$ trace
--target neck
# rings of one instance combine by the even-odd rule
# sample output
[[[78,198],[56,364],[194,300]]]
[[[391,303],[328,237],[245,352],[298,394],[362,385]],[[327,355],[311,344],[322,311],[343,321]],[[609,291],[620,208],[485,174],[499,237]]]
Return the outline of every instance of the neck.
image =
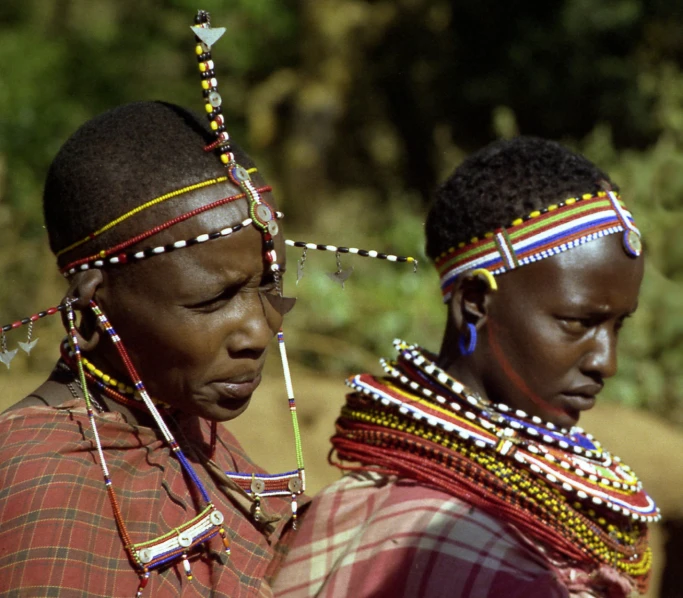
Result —
[[[458,345],[458,331],[449,317],[446,327],[438,356],[435,364],[451,376],[484,399],[491,399],[487,395],[483,384],[480,377],[477,372],[477,367],[475,355],[464,357],[461,354]]]

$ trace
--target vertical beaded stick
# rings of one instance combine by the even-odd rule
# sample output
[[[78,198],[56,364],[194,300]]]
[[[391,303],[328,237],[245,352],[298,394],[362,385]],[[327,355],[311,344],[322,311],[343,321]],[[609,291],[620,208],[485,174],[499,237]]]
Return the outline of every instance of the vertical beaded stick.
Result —
[[[292,510],[293,528],[296,529],[297,511],[296,495],[305,491],[305,472],[302,447],[294,394],[293,388],[286,350],[283,332],[281,328],[278,332],[278,341],[283,369],[285,382],[295,439],[295,446],[297,466],[301,476],[300,481],[300,485],[294,483],[296,480],[290,480],[290,489],[292,492]]]
[[[215,151],[227,170],[229,179],[245,194],[252,223],[262,235],[264,257],[274,277],[278,294],[282,297],[281,272],[273,238],[279,233],[277,218],[281,217],[262,197],[251,179],[250,172],[238,164],[232,149],[222,110],[222,98],[219,92],[211,52],[211,48],[225,32],[225,28],[211,28],[209,12],[199,10],[195,18],[195,25],[191,27],[196,39],[195,49],[200,73],[204,106],[211,130],[215,133],[215,141],[204,147],[205,151]],[[263,496],[275,496],[291,494],[293,501],[292,512],[296,512],[295,496],[304,491],[304,469],[299,430],[290,375],[282,341],[280,345],[284,372],[294,427],[298,471],[275,475],[259,474],[246,475],[235,471],[225,473],[255,498],[255,519],[260,511],[260,501]]]
[[[205,109],[210,126],[216,137],[215,141],[205,147],[205,151],[215,151],[226,168],[231,182],[239,187],[246,196],[253,225],[261,232],[263,238],[264,256],[274,274],[278,288],[281,275],[273,240],[279,231],[274,209],[263,199],[253,183],[249,172],[237,163],[230,142],[230,137],[225,126],[225,120],[222,114],[222,98],[218,90],[218,83],[215,76],[214,65],[211,55],[211,48],[225,32],[225,28],[212,28],[210,24],[210,16],[208,12],[199,10],[195,18],[195,25],[191,28],[195,34],[197,44],[195,48],[200,74]]]

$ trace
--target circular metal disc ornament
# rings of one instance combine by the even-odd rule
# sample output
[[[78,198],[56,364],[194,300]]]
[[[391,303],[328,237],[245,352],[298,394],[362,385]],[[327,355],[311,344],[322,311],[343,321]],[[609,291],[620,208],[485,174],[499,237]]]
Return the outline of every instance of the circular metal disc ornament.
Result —
[[[212,512],[210,516],[210,520],[212,524],[217,526],[222,524],[224,520],[224,516],[221,512],[216,510]]]
[[[152,554],[150,550],[148,549],[142,549],[138,551],[138,557],[143,564],[145,564],[149,563],[152,559]]]
[[[264,481],[260,479],[254,478],[251,483],[251,491],[256,494],[260,494],[264,492],[265,490],[265,483]]]
[[[628,229],[630,230],[625,231],[623,237],[623,244],[625,249],[627,253],[635,257],[641,256],[642,250],[642,241],[639,233],[632,229]]]
[[[278,234],[279,230],[279,226],[275,220],[270,220],[267,225],[268,231],[272,236],[276,236]]]
[[[246,169],[240,166],[236,166],[232,169],[231,173],[233,177],[236,181],[243,182],[250,181],[250,176]]]
[[[187,547],[191,546],[192,542],[192,539],[190,535],[186,533],[181,533],[178,537],[178,541],[179,545],[183,547]]]
[[[212,107],[216,108],[221,106],[222,102],[222,98],[218,92],[214,91],[210,92],[208,96],[208,100]]]
[[[273,218],[273,214],[271,209],[267,205],[263,204],[259,204],[256,208],[256,214],[259,219],[264,222],[270,222]]]
[[[289,480],[288,485],[288,489],[294,494],[298,493],[302,491],[302,482],[300,478],[293,478]]]

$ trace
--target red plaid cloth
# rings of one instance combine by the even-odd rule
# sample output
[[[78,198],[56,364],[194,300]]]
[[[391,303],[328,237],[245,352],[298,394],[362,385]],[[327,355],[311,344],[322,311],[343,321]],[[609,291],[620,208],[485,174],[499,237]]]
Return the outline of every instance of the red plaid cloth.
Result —
[[[134,596],[140,581],[125,552],[115,522],[96,455],[92,433],[83,402],[74,400],[57,407],[31,407],[7,412],[0,417],[0,596],[108,597]],[[194,581],[188,581],[179,565],[152,572],[143,597],[272,596],[270,585],[264,580],[291,510],[290,501],[276,498],[265,501],[266,522],[257,528],[250,514],[251,500],[222,472],[226,471],[263,472],[251,463],[234,437],[219,425],[219,444],[214,462],[192,463],[217,508],[225,515],[225,528],[231,539],[231,556],[225,555],[220,537],[210,541],[208,550],[190,559]],[[191,492],[178,462],[151,428],[129,426],[119,414],[108,413],[97,417],[98,429],[122,514],[133,542],[147,541],[171,530],[197,515],[196,492]],[[208,443],[208,424],[194,420],[202,429],[187,430],[185,435]]]
[[[384,477],[371,473],[357,473],[346,476],[326,489],[316,497],[291,540],[290,552],[274,583],[275,595],[282,598],[329,597],[418,598],[566,598],[569,594],[552,566],[542,553],[515,530],[465,503],[442,492],[410,481]]]

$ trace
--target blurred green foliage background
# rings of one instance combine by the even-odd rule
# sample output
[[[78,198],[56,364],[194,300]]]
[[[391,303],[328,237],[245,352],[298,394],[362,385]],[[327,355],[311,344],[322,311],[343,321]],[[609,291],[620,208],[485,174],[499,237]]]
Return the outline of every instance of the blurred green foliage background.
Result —
[[[406,265],[343,257],[343,266],[356,269],[343,291],[324,274],[335,269],[334,255],[309,252],[303,279],[295,286],[298,252],[291,250],[287,290],[300,298],[287,326],[290,350],[301,363],[338,374],[361,368],[377,370],[376,356],[391,353],[391,340],[398,335],[437,350],[444,319],[436,275],[424,258],[422,224],[432,189],[471,151],[496,138],[532,134],[557,139],[585,153],[617,180],[646,237],[648,270],[639,311],[623,332],[620,375],[607,386],[607,399],[649,409],[683,425],[683,93],[683,4],[678,0],[568,0],[524,2],[432,0],[224,0],[70,0],[3,0],[0,4],[0,281],[0,318],[3,324],[60,301],[64,287],[47,248],[41,213],[42,181],[51,159],[68,136],[88,118],[118,104],[139,99],[163,99],[201,110],[190,23],[198,7],[211,11],[214,25],[229,29],[213,52],[230,132],[254,156],[276,190],[287,217],[287,237],[413,255],[422,261],[417,275]],[[41,343],[29,360],[16,360],[11,368],[48,369],[57,354],[53,343]],[[37,336],[58,338],[61,325],[56,321],[39,324]],[[26,333],[9,336],[10,349]]]

